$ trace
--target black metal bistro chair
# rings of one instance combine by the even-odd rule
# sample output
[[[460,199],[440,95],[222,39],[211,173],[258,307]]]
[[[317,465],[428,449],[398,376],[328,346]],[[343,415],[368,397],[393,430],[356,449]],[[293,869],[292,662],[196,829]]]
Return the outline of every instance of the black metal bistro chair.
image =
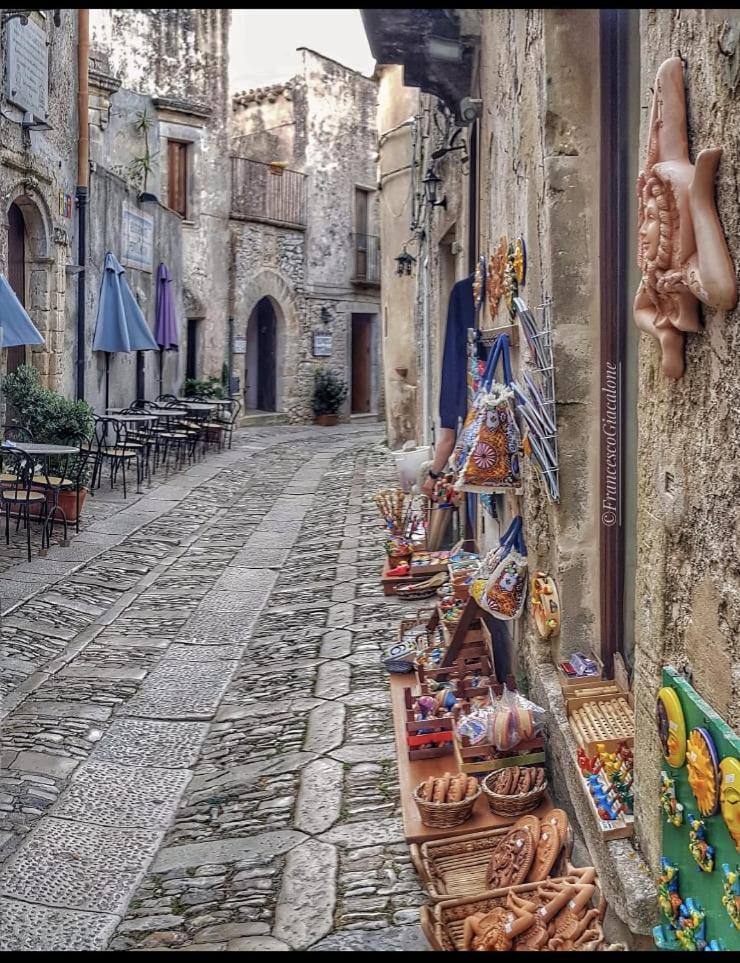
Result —
[[[5,515],[5,529],[6,545],[10,544],[10,520],[12,514],[16,519],[16,531],[22,519],[26,528],[28,561],[31,562],[31,522],[34,518],[42,523],[42,551],[45,547],[48,529],[45,523],[48,515],[46,493],[35,489],[33,484],[34,462],[31,457],[20,449],[2,449],[2,469],[3,479],[0,483],[0,505]]]
[[[122,477],[124,498],[127,498],[127,469],[133,459],[136,463],[138,480],[139,474],[139,455],[141,446],[129,440],[125,424],[112,417],[103,417],[95,415],[94,437],[91,444],[95,457],[95,464],[91,488],[95,487],[96,477],[98,489],[101,483],[103,463],[107,460],[110,466],[110,485],[112,490],[120,470]]]

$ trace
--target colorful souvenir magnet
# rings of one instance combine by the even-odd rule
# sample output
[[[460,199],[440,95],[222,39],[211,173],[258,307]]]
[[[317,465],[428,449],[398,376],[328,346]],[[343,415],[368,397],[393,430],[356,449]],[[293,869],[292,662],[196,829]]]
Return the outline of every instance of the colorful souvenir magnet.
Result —
[[[714,866],[715,848],[709,845],[706,835],[706,827],[704,821],[690,812],[687,816],[689,828],[689,850],[701,870],[706,873],[713,872]]]
[[[740,931],[740,868],[736,865],[733,871],[728,863],[724,863],[722,869],[724,878],[722,902],[734,927]]]
[[[657,878],[658,898],[660,910],[673,926],[678,917],[680,908],[682,904],[682,900],[679,894],[679,868],[663,855],[661,859],[661,875]]]
[[[664,755],[668,763],[674,768],[678,768],[684,765],[686,745],[686,728],[683,712],[678,695],[672,687],[662,687],[658,693],[658,700],[656,706],[656,718]]]
[[[486,257],[482,254],[478,260],[474,274],[473,287],[473,291],[474,307],[476,311],[481,307],[485,297],[486,283]]]
[[[721,813],[730,835],[736,848],[740,853],[740,761],[733,757],[725,757],[720,764],[721,778],[720,797]]]
[[[720,779],[718,758],[712,737],[706,729],[698,727],[691,731],[687,739],[686,758],[688,781],[697,802],[701,815],[705,817],[715,815],[719,806]]]
[[[700,905],[691,898],[687,898],[681,905],[675,931],[678,943],[685,951],[703,951],[707,945],[705,935],[706,914]]]
[[[661,809],[665,816],[668,823],[677,828],[683,823],[683,805],[677,802],[675,792],[675,780],[668,775],[665,771],[661,771],[660,803]]]
[[[526,275],[526,249],[523,237],[518,237],[515,242],[514,249],[513,265],[517,282],[520,287],[524,286]]]

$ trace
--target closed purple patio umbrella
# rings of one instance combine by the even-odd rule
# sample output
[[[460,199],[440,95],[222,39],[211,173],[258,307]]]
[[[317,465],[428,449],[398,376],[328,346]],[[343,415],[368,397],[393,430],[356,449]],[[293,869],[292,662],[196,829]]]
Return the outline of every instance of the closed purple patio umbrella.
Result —
[[[163,370],[163,352],[170,350],[179,350],[178,329],[172,287],[172,279],[165,263],[160,263],[157,272],[155,322],[155,339],[160,349],[160,394],[162,394]]]

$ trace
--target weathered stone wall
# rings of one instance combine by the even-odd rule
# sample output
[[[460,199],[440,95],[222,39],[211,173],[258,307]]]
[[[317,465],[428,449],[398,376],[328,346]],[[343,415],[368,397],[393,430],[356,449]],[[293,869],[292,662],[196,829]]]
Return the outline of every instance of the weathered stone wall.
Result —
[[[636,770],[639,787],[638,816],[651,862],[655,868],[659,859],[660,820],[657,801],[661,756],[653,712],[663,664],[688,671],[697,690],[736,730],[740,722],[740,570],[738,566],[739,532],[736,504],[740,461],[740,379],[737,359],[740,354],[740,309],[729,313],[702,307],[706,331],[686,338],[686,375],[676,383],[662,375],[658,343],[645,334],[640,338],[639,401],[638,556],[636,578],[636,662],[637,732]],[[680,52],[684,60],[690,158],[695,159],[701,149],[717,147],[724,149],[716,180],[717,207],[735,266],[740,264],[740,213],[737,202],[740,185],[740,130],[736,119],[740,82],[739,14],[736,10],[649,10],[641,11],[642,99],[641,159],[647,140],[651,92],[659,64]]]
[[[111,72],[120,79],[125,89],[156,98],[156,122],[152,137],[161,147],[149,189],[166,203],[166,138],[173,138],[191,143],[192,170],[189,185],[190,209],[183,223],[185,269],[183,301],[187,317],[202,319],[199,351],[201,374],[220,377],[222,366],[227,357],[230,181],[231,171],[227,135],[228,93],[228,50],[229,10],[178,9],[132,10],[91,10],[91,37],[94,48],[108,58]],[[113,114],[120,111],[121,137],[113,152],[115,167],[135,144],[131,139],[133,101],[126,93],[113,96]]]
[[[156,300],[156,270],[160,261],[164,261],[170,270],[181,344],[185,345],[186,329],[182,302],[183,280],[183,239],[179,216],[156,202],[139,202],[135,191],[116,175],[100,169],[92,174],[90,180],[90,206],[99,213],[89,224],[89,254],[86,295],[86,400],[101,414],[105,408],[105,353],[91,351],[98,307],[102,271],[106,252],[111,251],[120,258],[123,209],[127,207],[154,217],[152,273],[125,267],[125,276],[150,327],[154,331]],[[137,396],[136,353],[112,355],[110,361],[109,402],[111,408],[130,404]],[[185,354],[184,348],[179,352],[165,352],[163,360],[163,393],[178,393],[184,376]],[[145,368],[145,397],[153,398],[160,394],[159,379],[159,352],[143,352]],[[76,351],[76,328],[70,324],[66,330],[64,355],[73,359]],[[63,391],[69,396],[74,396],[74,374],[68,371]]]
[[[484,108],[481,130],[480,251],[492,254],[501,236],[524,237],[527,250],[527,276],[521,294],[532,309],[552,298],[561,500],[560,505],[549,504],[531,467],[527,465],[523,510],[530,564],[551,572],[558,580],[562,609],[562,630],[554,647],[542,643],[529,619],[522,624],[524,661],[541,662],[582,649],[599,651],[598,448],[598,366],[593,363],[599,344],[598,262],[598,216],[596,166],[598,135],[598,15],[590,11],[577,14],[564,10],[491,10],[482,12],[482,41],[479,78]],[[494,321],[486,314],[486,326],[509,323],[503,300]],[[515,372],[525,362],[523,345],[514,354]]]
[[[403,87],[403,67],[390,65],[379,68],[377,130],[380,141],[379,152],[381,263],[382,290],[381,313],[386,419],[388,442],[392,449],[400,447],[405,441],[417,438],[417,427],[420,423],[417,406],[419,396],[416,285],[414,277],[397,275],[395,258],[400,254],[404,243],[409,240],[413,190],[411,166],[412,150],[412,128],[409,124],[393,130],[418,112],[420,95],[418,89]]]
[[[37,11],[31,12],[31,20],[47,31],[49,62],[48,131],[21,129],[22,111],[3,96],[0,122],[0,270],[8,275],[8,209],[14,201],[23,211],[27,231],[26,298],[27,310],[46,340],[46,345],[27,349],[27,360],[37,368],[45,384],[55,389],[59,388],[72,361],[64,356],[63,345],[66,319],[65,304],[68,288],[65,265],[76,260],[76,215],[73,207],[70,218],[59,211],[59,192],[74,196],[77,179],[77,102],[74,93],[77,89],[77,10],[61,10],[61,26],[55,26],[50,11],[45,18]],[[0,62],[5,73],[5,30],[3,26],[0,47]],[[75,298],[75,280],[69,282],[69,297]],[[7,354],[3,351],[0,363],[4,370]]]
[[[355,186],[374,189],[376,182],[376,82],[309,50],[301,50],[301,71],[287,84],[241,93],[233,98],[232,150],[240,156],[264,162],[283,160],[306,175],[306,231],[232,218],[234,253],[234,302],[237,334],[247,337],[247,357],[235,356],[243,389],[250,381],[243,376],[260,364],[254,353],[255,341],[248,333],[255,306],[263,296],[271,298],[277,319],[277,409],[293,422],[311,420],[314,372],[321,365],[331,369],[351,385],[351,313],[378,314],[379,288],[354,283]],[[332,352],[330,358],[313,357],[313,332],[332,334]],[[378,235],[377,200],[372,194],[368,219],[370,234]],[[377,404],[379,375],[373,370],[373,395]],[[347,419],[351,405],[349,396],[340,414]],[[375,354],[378,340],[376,331],[373,341]]]
[[[291,169],[303,170],[305,159],[300,151],[296,152],[296,145],[306,141],[296,137],[295,94],[301,78],[295,77],[292,81],[250,91],[244,91],[234,96],[232,103],[231,134],[231,150],[236,154],[266,163],[277,161],[286,162]],[[248,155],[242,152],[248,148]],[[299,96],[299,101],[306,98]]]

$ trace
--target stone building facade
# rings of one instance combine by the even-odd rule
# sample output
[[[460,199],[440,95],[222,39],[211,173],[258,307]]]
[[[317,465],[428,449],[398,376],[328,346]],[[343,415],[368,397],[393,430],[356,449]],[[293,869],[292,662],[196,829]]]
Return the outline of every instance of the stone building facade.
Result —
[[[183,272],[182,299],[183,324],[180,358],[168,358],[171,374],[179,359],[181,379],[188,373],[220,377],[228,352],[228,332],[230,164],[228,153],[228,54],[229,10],[177,9],[91,10],[91,48],[94,62],[98,57],[102,82],[91,110],[92,125],[106,125],[104,134],[95,136],[103,166],[130,181],[144,150],[141,132],[135,124],[145,108],[151,123],[149,139],[152,161],[146,189],[160,207],[170,210],[176,204],[182,243]],[[111,83],[105,77],[112,77],[125,92],[113,93],[109,106],[106,95]],[[183,178],[177,188],[169,182]],[[173,161],[173,151],[178,151],[179,160]]]
[[[73,10],[49,11],[28,11],[28,24],[24,24],[16,11],[3,10],[0,45],[4,82],[0,120],[0,270],[5,274],[47,343],[41,347],[11,349],[2,353],[1,366],[13,368],[25,361],[33,362],[46,386],[61,389],[64,379],[65,306],[69,288],[74,295],[75,282],[67,275],[66,266],[74,259],[75,227],[72,204],[77,180],[77,101],[69,92],[77,89],[76,49],[77,37],[77,13]],[[7,58],[19,44],[48,54],[48,82],[36,92],[46,103],[29,112],[29,100],[23,93],[9,100],[7,84],[17,79],[17,68],[11,68]]]
[[[381,66],[379,125],[381,182],[392,204],[381,204],[384,311],[399,306],[385,342],[389,432],[394,440],[423,439],[436,412],[439,383],[421,376],[423,325],[438,345],[444,334],[444,304],[453,281],[472,273],[478,255],[492,255],[501,236],[525,238],[528,264],[522,295],[531,309],[551,301],[561,502],[551,504],[526,466],[523,496],[496,499],[503,520],[522,513],[531,569],[549,571],[560,591],[562,630],[553,644],[541,640],[528,612],[513,629],[508,645],[535,698],[550,713],[549,750],[556,790],[576,818],[597,865],[607,898],[633,934],[647,936],[656,921],[654,875],[660,855],[659,781],[662,755],[655,722],[655,701],[663,664],[688,672],[697,691],[734,727],[738,727],[739,697],[737,526],[725,506],[734,504],[738,466],[736,382],[736,313],[704,309],[705,332],[687,338],[686,375],[675,383],[664,376],[657,341],[640,336],[631,318],[638,283],[636,178],[644,160],[656,68],[679,51],[684,62],[691,157],[707,146],[724,148],[716,180],[717,208],[735,267],[740,259],[736,204],[737,12],[728,11],[648,10],[644,11],[522,10],[362,11],[372,51]],[[577,650],[590,650],[609,660],[619,650],[631,675],[636,708],[636,847],[626,840],[603,842],[575,779],[575,749],[553,663]],[[429,110],[452,113],[473,158],[471,165],[434,166],[449,204],[434,210],[424,249],[430,254],[453,229],[458,255],[445,263],[433,257],[414,265],[414,277],[395,277],[393,259],[409,236],[409,214],[401,208],[411,174],[385,175],[423,159],[413,136]],[[479,509],[476,532],[483,547],[496,543],[499,526]],[[617,475],[610,477],[611,403],[619,439]],[[482,328],[504,327],[510,322],[503,303],[495,319],[483,307]],[[515,375],[526,362],[520,345],[514,352]],[[427,426],[420,394],[430,391]],[[470,104],[478,120],[466,121],[462,109]],[[412,114],[414,123],[387,134]]]
[[[247,411],[279,411],[291,421],[311,420],[314,371],[321,366],[331,369],[349,385],[349,394],[340,415],[377,413],[382,396],[378,317],[379,283],[375,121],[377,94],[376,82],[308,49],[301,49],[301,70],[287,83],[234,96],[231,136],[233,163],[232,243],[233,259],[232,301],[235,341],[244,350],[234,354],[233,371],[239,378]]]

